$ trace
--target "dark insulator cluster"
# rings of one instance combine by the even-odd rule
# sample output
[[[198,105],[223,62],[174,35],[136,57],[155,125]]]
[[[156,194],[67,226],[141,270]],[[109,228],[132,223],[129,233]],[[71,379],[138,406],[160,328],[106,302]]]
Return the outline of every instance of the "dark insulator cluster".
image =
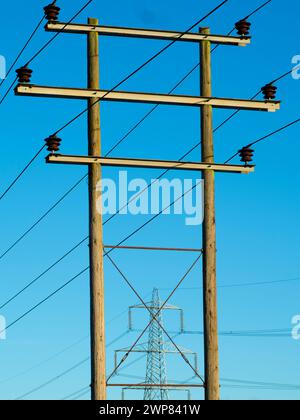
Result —
[[[54,4],[50,4],[45,7],[44,6],[45,15],[46,19],[50,22],[53,21],[57,21],[59,16],[60,8]]]
[[[239,149],[239,154],[241,158],[241,162],[244,162],[246,166],[247,165],[251,162],[252,162],[253,158],[254,150],[249,147],[243,147],[240,151]]]
[[[32,74],[32,70],[27,67],[28,66],[24,66],[20,68],[16,70],[16,71],[18,78],[18,82],[21,83],[30,83],[31,76]]]
[[[52,135],[46,139],[45,140],[47,148],[47,150],[53,153],[59,151],[59,148],[61,141],[62,140],[55,135]]]
[[[276,87],[272,84],[266,84],[261,90],[264,96],[264,99],[269,100],[274,100],[276,97],[277,87]]]
[[[238,35],[243,36],[248,36],[250,32],[251,23],[246,20],[247,19],[243,19],[239,21],[235,24],[235,27],[237,30]]]

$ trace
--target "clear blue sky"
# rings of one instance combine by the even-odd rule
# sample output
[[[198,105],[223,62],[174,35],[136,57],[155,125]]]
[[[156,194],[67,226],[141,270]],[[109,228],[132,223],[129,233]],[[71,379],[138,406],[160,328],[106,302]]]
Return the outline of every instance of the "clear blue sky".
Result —
[[[257,145],[255,159],[257,166],[254,176],[217,175],[218,281],[219,285],[245,284],[241,287],[219,288],[219,331],[291,329],[291,317],[300,313],[299,218],[300,204],[298,182],[299,125]],[[7,341],[0,341],[0,399],[13,399],[59,375],[89,355],[89,339],[72,346],[89,334],[89,301],[88,278],[87,273],[7,331]],[[253,44],[246,48],[221,47],[213,55],[213,96],[250,98],[263,85],[291,68],[291,58],[299,53],[298,32],[299,1],[291,0],[287,8],[278,0],[274,1],[252,19]],[[66,200],[0,262],[0,304],[39,274],[87,234],[87,185],[84,181]],[[41,146],[46,137],[83,109],[84,103],[74,100],[21,98],[11,94],[0,108],[1,121],[0,186],[3,191],[15,175]],[[4,251],[85,173],[82,167],[47,166],[41,156],[0,204],[1,232],[0,252]],[[287,337],[222,337],[220,341],[221,378],[299,385],[299,358],[300,342]],[[106,2],[96,0],[77,20],[85,23],[88,16],[98,17],[101,23],[109,25],[185,30],[216,5],[219,1],[137,0]],[[199,109],[161,107],[114,152],[114,156],[146,157],[177,159],[199,140]],[[222,162],[242,146],[299,117],[299,100],[300,82],[288,77],[278,84],[278,96],[282,101],[282,110],[275,114],[242,112],[215,135],[216,161]],[[31,66],[34,71],[33,84],[86,87],[86,41],[84,36],[63,34]],[[141,294],[149,297],[154,286],[160,288],[162,297],[167,297],[167,289],[174,286],[194,259],[193,255],[169,255],[116,251],[112,255]],[[123,86],[130,91],[168,92],[199,60],[198,46],[178,43]],[[108,89],[166,44],[159,41],[101,38],[101,86]],[[88,265],[88,250],[85,243],[35,285],[4,309],[1,314],[11,322]],[[44,3],[28,0],[25,11],[23,2],[17,0],[2,4],[1,53],[11,62],[40,17]],[[162,216],[129,241],[129,245],[153,245],[201,247],[201,227],[185,227],[181,216]],[[105,266],[107,339],[108,344],[127,330],[126,308],[137,300],[119,275],[107,261]],[[106,104],[102,105],[103,150],[104,154],[148,110],[150,105]],[[201,268],[199,264],[183,286],[195,290],[178,290],[171,301],[185,310],[187,330],[202,330]],[[89,384],[89,364],[85,363],[27,398],[60,399]],[[228,4],[205,22],[214,33],[227,33],[237,21],[263,2],[259,0],[245,2],[230,0]],[[222,390],[222,399],[299,399],[299,390],[288,390],[231,388],[224,386]],[[82,118],[62,133],[64,153],[84,154],[87,146],[86,119]],[[105,242],[116,243],[146,220],[145,216],[118,216],[104,228]],[[201,372],[203,372],[203,336],[185,335],[176,338],[179,344],[198,352]],[[169,362],[168,374],[171,379],[182,381],[193,376],[179,359]],[[108,372],[112,371],[114,350],[131,345],[137,333],[129,333],[108,348]],[[196,71],[176,92],[199,95],[199,75]],[[23,63],[52,35],[40,30],[19,64]],[[67,21],[84,2],[61,1],[61,19]],[[143,376],[146,364],[142,361],[124,370],[124,374]],[[246,286],[249,282],[265,282],[295,278],[299,280],[268,285]],[[230,112],[216,109],[213,124],[218,125]],[[176,329],[176,319],[168,318],[165,323],[170,330]],[[198,160],[201,152],[197,149],[188,159]],[[120,398],[119,390],[109,392],[109,398]],[[146,171],[141,174],[150,180],[154,174]],[[146,319],[141,315],[137,322],[138,329]],[[9,78],[1,89],[2,94],[11,82]],[[203,398],[201,393],[193,392],[193,398]],[[115,169],[105,172],[113,177]],[[133,392],[128,398],[142,396]],[[52,358],[70,345],[71,348]]]

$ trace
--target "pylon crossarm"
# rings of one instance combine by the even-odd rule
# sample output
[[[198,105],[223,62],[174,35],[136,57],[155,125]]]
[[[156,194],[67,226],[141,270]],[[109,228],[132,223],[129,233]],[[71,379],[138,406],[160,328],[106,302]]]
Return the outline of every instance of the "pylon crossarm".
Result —
[[[195,33],[186,33],[175,31],[156,30],[148,29],[131,28],[97,25],[93,25],[72,23],[50,22],[45,26],[45,30],[49,32],[62,32],[76,34],[87,34],[90,32],[95,32],[103,36],[115,36],[126,37],[143,38],[174,41],[175,40],[185,42],[196,42],[209,41],[214,44],[218,44],[238,46],[248,46],[251,42],[251,37],[239,37],[219,35],[215,35],[211,34],[207,36]]]
[[[150,350],[147,348],[136,348],[132,350],[131,349],[131,353],[146,353],[151,351],[151,352],[155,353],[155,352],[159,353],[161,351],[156,349]],[[178,346],[178,349],[179,347],[181,353],[189,355],[195,355],[196,353],[190,350],[184,349],[183,348]],[[167,349],[166,347],[165,352],[166,353],[171,354],[178,353],[178,350],[174,349]],[[128,348],[126,349],[121,349],[115,350],[115,353],[127,353],[130,349]],[[147,344],[148,343],[143,344],[146,346]]]
[[[118,384],[108,383],[107,386],[112,387],[127,387],[146,388],[150,387],[159,388],[167,388],[171,387],[180,388],[202,388],[206,385],[202,384],[151,384],[147,383],[141,384]]]
[[[86,165],[98,163],[103,166],[147,168],[158,169],[180,170],[197,171],[203,171],[209,169],[218,172],[226,172],[247,174],[253,172],[255,167],[252,165],[244,166],[246,165],[238,165],[206,163],[191,162],[169,161],[142,159],[115,158],[111,158],[88,156],[79,156],[67,155],[51,154],[46,157],[46,162],[50,164],[63,164]]]
[[[28,84],[18,84],[15,89],[15,94],[21,96],[51,97],[56,98],[89,99],[97,99],[101,101],[130,102],[160,104],[190,106],[197,107],[210,106],[217,108],[239,109],[261,111],[274,112],[280,109],[280,101],[264,100],[266,101],[225,98],[221,98],[198,96],[176,95],[161,94],[137,92],[133,92],[115,91],[80,88],[57,87],[43,86]]]
[[[165,305],[164,308],[164,310],[180,310],[182,309],[178,307],[173,305]],[[134,305],[129,307],[129,308],[134,309],[145,309],[145,307],[144,306],[140,304],[141,305]],[[155,306],[151,306],[151,301],[148,306],[148,310],[149,309],[159,310],[159,307]]]

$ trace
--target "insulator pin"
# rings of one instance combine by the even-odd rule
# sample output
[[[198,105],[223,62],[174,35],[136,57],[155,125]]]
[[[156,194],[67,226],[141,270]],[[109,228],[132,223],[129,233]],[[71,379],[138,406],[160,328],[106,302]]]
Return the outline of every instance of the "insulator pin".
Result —
[[[45,7],[44,6],[45,18],[50,22],[57,21],[59,16],[60,8],[54,4],[50,4]]]
[[[235,24],[235,27],[237,31],[238,35],[243,36],[248,36],[250,32],[251,23],[246,20],[247,19],[243,19],[239,21]]]
[[[59,151],[59,148],[61,143],[61,139],[59,138],[55,135],[52,135],[46,139],[45,140],[47,148],[47,150],[53,153]]]
[[[20,68],[16,70],[16,71],[18,78],[18,82],[21,83],[30,83],[31,76],[33,71],[26,66],[24,66]]]
[[[270,84],[265,85],[261,90],[264,96],[264,99],[269,100],[273,100],[276,98],[277,88],[277,87],[270,83]]]
[[[249,147],[243,147],[240,151],[239,149],[239,154],[241,158],[241,162],[245,163],[245,165],[248,165],[251,161],[252,163],[253,158],[254,150]]]

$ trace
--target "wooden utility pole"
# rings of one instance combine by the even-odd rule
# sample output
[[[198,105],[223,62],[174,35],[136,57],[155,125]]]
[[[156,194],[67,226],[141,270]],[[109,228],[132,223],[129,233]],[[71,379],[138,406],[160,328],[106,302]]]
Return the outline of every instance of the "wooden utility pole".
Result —
[[[240,155],[245,165],[214,164],[212,108],[220,108],[272,112],[280,110],[280,101],[275,101],[265,97],[264,100],[252,100],[212,97],[211,80],[211,44],[245,46],[250,44],[250,37],[247,36],[249,23],[240,21],[239,37],[210,34],[209,28],[200,29],[199,33],[182,33],[175,31],[166,31],[106,26],[99,25],[97,19],[89,19],[88,25],[75,23],[63,23],[49,18],[49,22],[45,27],[47,31],[83,34],[88,37],[88,89],[64,87],[43,86],[32,84],[26,68],[18,69],[19,83],[14,90],[17,95],[87,100],[89,105],[88,118],[89,156],[82,156],[57,154],[57,137],[51,136],[47,139],[48,150],[52,152],[46,159],[47,163],[81,165],[88,165],[89,169],[90,239],[91,317],[92,400],[106,400],[106,386],[121,386],[121,384],[106,384],[104,302],[103,249],[102,216],[98,209],[101,209],[101,189],[96,187],[101,181],[101,166],[186,170],[203,171],[204,187],[203,261],[204,336],[205,352],[205,399],[210,400],[220,400],[219,377],[217,310],[215,198],[215,172],[238,173],[249,173],[254,171],[254,166],[250,164],[249,156]],[[202,162],[167,161],[125,158],[101,157],[100,110],[99,101],[111,101],[149,103],[190,106],[201,108]],[[113,89],[106,91],[99,88],[99,35],[104,36],[116,36],[199,43],[201,60],[201,96],[169,95],[140,92],[126,92]]]
[[[105,342],[104,291],[103,236],[101,205],[101,195],[99,185],[102,173],[100,164],[89,164],[89,236],[90,240],[89,244],[90,248],[90,285],[91,307],[90,311],[91,323],[91,391],[93,400],[106,400],[106,365]],[[90,156],[101,156],[100,108],[100,103],[95,103],[98,99],[88,99],[89,110],[88,113],[88,150]],[[92,89],[99,89],[99,38],[98,34],[91,31],[88,35],[88,87]],[[98,25],[98,19],[89,18],[88,23],[91,25]]]
[[[204,306],[203,310],[204,316],[204,342],[205,364],[205,400],[219,400],[220,396],[219,387],[218,335],[217,314],[216,261],[216,234],[215,211],[215,174],[214,170],[203,170],[204,190],[204,212],[203,235],[203,294]],[[201,107],[201,136],[202,162],[207,163],[214,163],[213,133],[213,110],[212,106]],[[200,42],[201,74],[201,96],[208,97],[212,97],[211,68],[211,44],[208,40]],[[200,29],[200,34],[210,34],[209,28],[204,28]]]

